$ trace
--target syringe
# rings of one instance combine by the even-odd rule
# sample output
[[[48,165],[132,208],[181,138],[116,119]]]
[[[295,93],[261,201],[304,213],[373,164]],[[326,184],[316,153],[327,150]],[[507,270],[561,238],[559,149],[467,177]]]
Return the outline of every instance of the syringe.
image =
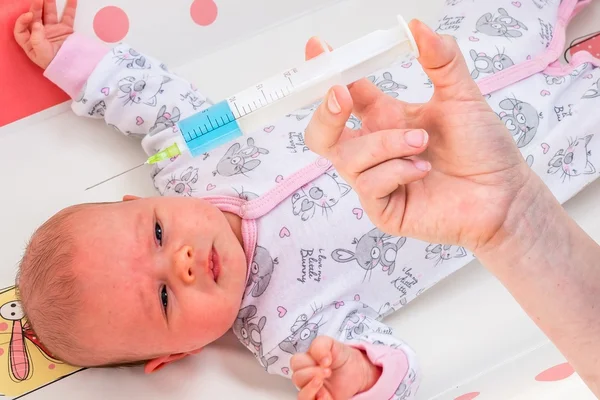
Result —
[[[402,17],[398,16],[399,26],[388,30],[378,30],[334,50],[330,52],[326,47],[321,55],[305,62],[296,67],[285,70],[200,112],[180,121],[177,125],[187,148],[194,157],[210,151],[245,134],[255,131],[277,119],[321,99],[333,85],[348,85],[379,69],[391,64],[399,59],[408,59],[418,58],[418,48],[406,23]],[[149,158],[147,163],[151,164],[166,158],[171,158],[180,148],[171,147]]]
[[[175,143],[150,157],[142,164],[127,171],[174,157],[187,150],[194,157],[208,152],[245,134],[253,132],[277,119],[293,112],[324,97],[328,90],[335,85],[348,85],[368,75],[397,61],[402,62],[418,58],[419,52],[415,40],[404,19],[398,14],[398,26],[387,30],[378,30],[331,51],[325,46],[322,54],[297,66],[277,74],[177,123],[183,142],[181,146]]]

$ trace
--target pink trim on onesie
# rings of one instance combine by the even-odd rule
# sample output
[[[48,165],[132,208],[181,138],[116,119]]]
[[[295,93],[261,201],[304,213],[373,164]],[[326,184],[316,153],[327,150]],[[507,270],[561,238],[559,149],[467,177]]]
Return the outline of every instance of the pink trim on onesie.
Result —
[[[396,389],[395,384],[403,379],[408,372],[409,366],[408,359],[405,353],[399,349],[391,349],[386,346],[375,345],[368,343],[360,342],[362,343],[349,343],[349,345],[360,350],[364,351],[369,359],[374,365],[382,367],[382,373],[380,377],[373,387],[367,391],[354,396],[351,400],[388,399],[392,398]]]
[[[585,63],[590,63],[596,66],[600,66],[600,59],[596,58],[586,51],[579,51],[572,56],[571,60],[568,64],[564,65],[559,62],[561,61],[556,61],[548,66],[543,72],[548,75],[555,76],[564,76],[568,75],[574,71],[578,67]]]
[[[565,43],[565,34],[567,25],[571,18],[583,8],[588,2],[578,4],[578,0],[564,0],[559,7],[557,20],[552,41],[546,50],[534,58],[511,67],[503,71],[480,80],[478,83],[481,93],[485,95],[508,86],[542,71],[549,65],[559,58],[563,50]]]
[[[76,98],[80,93],[95,68],[110,50],[108,47],[97,41],[75,32],[66,39],[57,55],[44,72],[44,76],[56,84],[72,98]]]

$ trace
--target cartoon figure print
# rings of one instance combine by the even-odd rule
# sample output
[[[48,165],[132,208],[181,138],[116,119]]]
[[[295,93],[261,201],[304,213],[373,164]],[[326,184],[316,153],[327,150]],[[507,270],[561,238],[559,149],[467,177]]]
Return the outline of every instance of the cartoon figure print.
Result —
[[[405,237],[396,238],[383,232],[376,228],[374,228],[359,239],[354,239],[352,244],[356,245],[354,252],[344,249],[337,249],[332,252],[332,258],[339,263],[347,263],[355,260],[365,271],[365,276],[363,280],[372,273],[372,270],[381,264],[382,270],[390,275],[394,272],[395,268],[397,253],[404,245],[407,242]]]
[[[384,93],[396,99],[399,95],[398,91],[407,89],[407,86],[401,84],[394,81],[391,72],[384,72],[381,77],[369,76],[368,79],[373,83]]]
[[[356,130],[360,129],[362,126],[362,121],[357,118],[356,116],[352,115],[351,114],[347,122],[346,123],[346,127],[350,128],[348,129]]]
[[[246,191],[245,191],[242,186],[241,191],[239,191],[233,187],[233,189],[237,194],[240,199],[247,201],[251,201],[260,197],[258,194],[252,192]]]
[[[290,114],[286,115],[286,117],[294,117],[299,121],[303,120],[308,117],[312,115],[313,113],[318,107],[322,101],[323,100],[319,100],[306,106]]]
[[[471,73],[472,79],[477,79],[482,74],[494,74],[515,65],[512,59],[502,52],[498,51],[498,53],[492,57],[489,56],[485,53],[478,53],[474,50],[470,50],[471,59],[473,60],[475,69]]]
[[[598,79],[592,86],[590,89],[585,92],[582,98],[585,99],[590,99],[600,97],[600,79]]]
[[[10,335],[9,346],[9,372],[11,379],[15,382],[22,382],[30,379],[34,371],[27,344],[29,342],[36,346],[47,359],[53,363],[58,364],[63,364],[54,358],[50,352],[42,345],[31,328],[28,322],[23,323],[22,320],[25,317],[19,301],[11,301],[0,306],[0,316],[7,321],[12,321],[12,329],[6,334]]]
[[[107,107],[106,104],[104,100],[102,100],[97,103],[93,105],[92,109],[88,112],[89,115],[93,117],[104,118]]]
[[[153,126],[149,129],[149,134],[153,135],[166,129],[175,127],[175,124],[180,120],[181,114],[179,107],[174,107],[171,112],[167,112],[167,107],[163,105],[159,110],[156,120]]]
[[[411,396],[414,382],[416,381],[416,374],[414,370],[410,369],[405,377],[395,392],[396,400],[406,400]]]
[[[277,355],[266,359],[263,353],[262,340],[261,333],[267,322],[267,318],[263,316],[264,317],[259,318],[258,323],[254,322],[257,312],[257,307],[250,305],[239,310],[238,316],[234,322],[232,329],[237,338],[254,354],[264,368],[268,371],[269,366],[273,365],[278,359]]]
[[[515,98],[507,98],[501,101],[499,105],[501,109],[505,110],[498,114],[500,118],[504,123],[514,138],[518,147],[522,148],[532,141],[538,129],[542,115],[538,113],[536,109],[528,103],[519,100]]]
[[[267,249],[260,246],[256,246],[252,263],[250,267],[250,273],[246,288],[245,296],[249,294],[253,297],[259,297],[265,292],[270,282],[275,267],[278,263],[278,258],[273,259]]]
[[[569,141],[569,146],[565,149],[559,149],[548,163],[548,174],[555,174],[560,171],[563,181],[568,177],[569,178],[585,174],[592,174],[596,172],[594,165],[590,162],[591,150],[588,150],[588,146],[594,134],[591,134],[586,136],[577,138]]]
[[[154,107],[157,105],[157,99],[158,95],[164,92],[163,85],[171,81],[172,79],[166,76],[158,76],[144,75],[141,80],[131,76],[123,78],[119,82],[119,97],[125,99],[124,105],[137,104],[143,104]]]
[[[145,57],[133,49],[132,48],[126,49],[118,47],[113,49],[113,54],[117,64],[120,65],[125,63],[128,69],[150,69],[151,65]]]
[[[179,178],[172,177],[167,183],[162,195],[165,196],[176,196],[191,197],[195,190],[192,185],[198,182],[198,168],[189,167],[182,172]]]
[[[293,214],[300,217],[302,221],[306,221],[310,219],[314,216],[317,209],[321,210],[321,215],[328,216],[332,211],[334,206],[345,196],[351,191],[351,187],[344,183],[338,182],[338,175],[334,172],[327,172],[317,179],[307,184],[293,194],[291,199],[293,210]]]
[[[520,37],[524,34],[518,29],[529,30],[523,23],[512,17],[508,13],[503,7],[498,9],[499,16],[493,16],[492,13],[487,13],[480,17],[476,24],[476,31],[489,36],[500,36],[508,39]]]
[[[346,340],[351,340],[356,339],[362,335],[365,331],[370,329],[368,324],[366,321],[367,317],[363,314],[359,314],[357,310],[352,310],[345,318],[340,328],[340,333],[344,334]]]
[[[296,320],[291,329],[292,334],[282,342],[279,345],[281,350],[290,354],[303,353],[309,350],[312,341],[318,336],[319,328],[325,324],[322,322],[322,318],[317,322],[312,322],[311,319],[316,313],[320,311],[320,307],[313,310],[313,314],[310,318],[305,314],[301,314]]]
[[[588,63],[584,63],[579,66],[575,68],[567,75],[560,75],[556,76],[547,74],[541,74],[544,76],[545,80],[548,85],[560,85],[566,82],[568,76],[570,76],[572,80],[576,79],[580,76],[582,72],[586,70],[588,66]]]
[[[435,260],[435,266],[436,266],[448,260],[456,258],[461,258],[467,256],[467,253],[464,247],[452,245],[434,244],[429,244],[426,248],[426,254],[425,258],[429,260]]]
[[[247,144],[244,148],[238,143],[233,144],[225,153],[218,163],[215,171],[213,171],[213,176],[220,175],[226,177],[228,177],[249,172],[257,168],[262,162],[256,158],[262,154],[264,155],[269,154],[269,150],[256,146],[253,138],[249,137],[247,140]]]
[[[187,101],[192,106],[194,111],[200,108],[204,105],[206,101],[202,99],[195,94],[194,92],[190,91],[185,94],[180,96],[182,101]]]

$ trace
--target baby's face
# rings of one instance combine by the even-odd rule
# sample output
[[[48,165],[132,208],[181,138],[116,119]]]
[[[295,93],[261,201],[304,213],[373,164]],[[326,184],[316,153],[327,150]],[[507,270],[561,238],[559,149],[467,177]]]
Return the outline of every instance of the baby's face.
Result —
[[[98,206],[82,212],[73,223],[75,227],[76,254],[73,267],[81,283],[83,315],[77,319],[76,337],[84,338],[84,344],[117,362],[136,361],[198,349],[222,336],[233,324],[241,302],[246,280],[246,261],[241,241],[240,218],[223,213],[206,201],[190,198],[157,197]]]

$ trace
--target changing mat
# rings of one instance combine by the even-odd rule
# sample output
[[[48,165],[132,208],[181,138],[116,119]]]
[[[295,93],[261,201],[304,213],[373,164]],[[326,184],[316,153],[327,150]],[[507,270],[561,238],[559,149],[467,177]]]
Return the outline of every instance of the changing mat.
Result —
[[[465,25],[473,28],[473,34],[459,42],[473,75],[492,106],[509,127],[516,128],[521,117],[512,109],[527,101],[527,96],[552,100],[561,95],[561,85],[568,80],[578,81],[585,95],[595,99],[600,88],[599,60],[587,52],[574,53],[572,65],[562,66],[555,63],[562,53],[565,43],[565,29],[568,21],[590,1],[565,0],[543,19],[535,20],[536,25],[521,23],[517,16],[524,14],[525,4],[515,1],[488,7],[493,13],[479,15],[472,21],[463,14],[464,7],[474,0],[447,0],[449,6],[436,27],[439,32],[452,34]],[[79,369],[63,364],[52,358],[39,342],[23,317],[13,287],[0,291],[0,393],[9,396],[17,396],[27,393],[78,371]],[[597,177],[596,167],[600,167],[600,155],[583,153],[570,156],[582,157],[582,169],[578,171],[565,170],[565,152],[570,143],[566,130],[556,129],[561,120],[572,116],[569,104],[565,103],[562,110],[554,110],[556,115],[527,115],[538,121],[536,138],[527,137],[530,130],[524,131],[521,149],[532,167],[547,183],[562,203],[572,197]],[[387,68],[394,73],[376,72],[374,81],[386,92],[395,91],[398,98],[417,102],[428,100],[403,93],[405,87],[389,80],[398,79],[415,85],[427,85],[426,78],[418,70],[415,62]],[[503,88],[529,77],[539,73],[539,89],[532,93],[518,92],[509,96],[520,96],[520,100],[504,101],[509,94],[503,92]],[[508,43],[523,35],[525,45],[510,54],[510,65],[504,56],[503,49],[499,46],[497,55],[482,49],[484,41],[493,38],[500,43]],[[581,137],[571,138],[586,148],[593,138],[592,146],[596,147],[600,137],[593,137],[593,126],[582,127]],[[154,29],[153,32],[168,32],[173,38],[184,37],[187,28],[170,25],[162,29]],[[181,61],[180,51],[165,50],[160,57],[173,62]],[[551,7],[559,0],[530,0],[537,7]],[[89,23],[88,31],[93,29],[89,16],[78,24]],[[126,7],[142,6],[141,1],[131,1]],[[141,24],[149,29],[150,19],[149,15]],[[166,10],[165,20],[176,11]],[[144,3],[143,9],[153,8],[148,3]],[[127,40],[135,44],[135,36]],[[81,32],[91,34],[82,27]]]

